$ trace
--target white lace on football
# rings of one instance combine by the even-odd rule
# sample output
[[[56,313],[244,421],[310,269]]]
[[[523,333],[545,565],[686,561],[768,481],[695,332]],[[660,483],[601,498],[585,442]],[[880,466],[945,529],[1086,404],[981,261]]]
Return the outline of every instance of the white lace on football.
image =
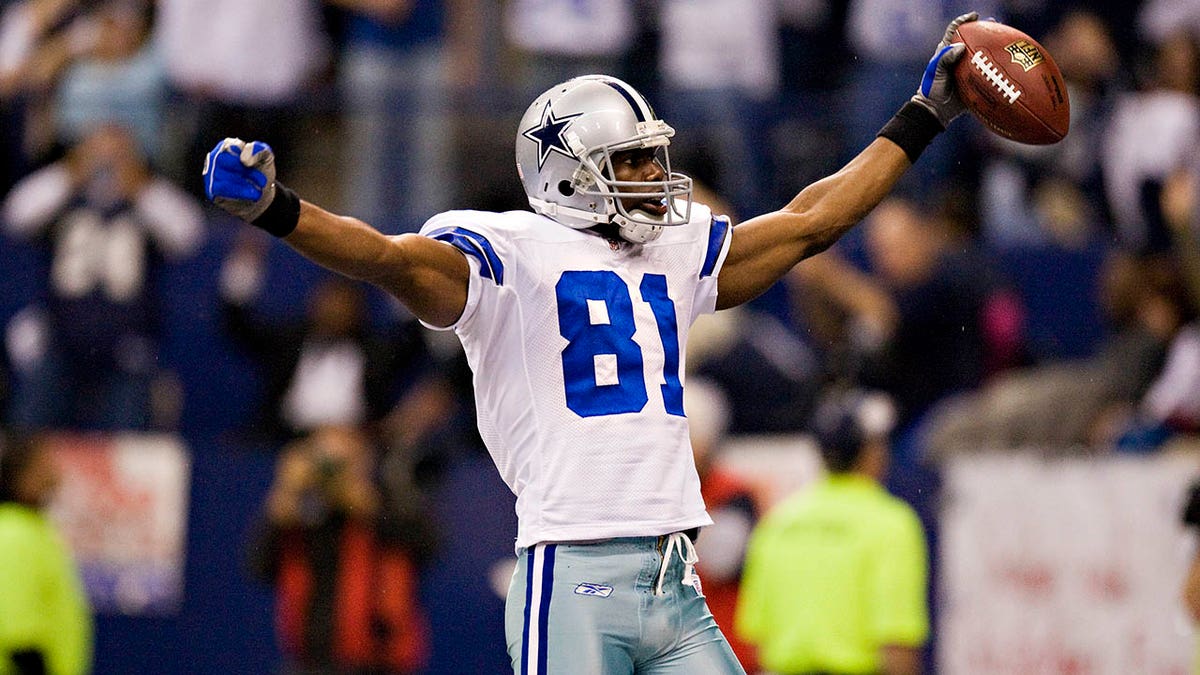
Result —
[[[1022,93],[1016,86],[1005,77],[1003,72],[980,51],[976,51],[972,57],[971,64],[1007,99],[1009,104],[1015,103]]]

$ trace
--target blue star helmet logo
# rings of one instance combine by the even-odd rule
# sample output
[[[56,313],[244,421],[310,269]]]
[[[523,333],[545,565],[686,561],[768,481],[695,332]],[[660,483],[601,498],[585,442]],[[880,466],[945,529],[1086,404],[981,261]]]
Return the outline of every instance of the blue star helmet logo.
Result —
[[[560,118],[556,117],[548,101],[541,117],[540,125],[523,131],[522,135],[538,144],[538,170],[541,171],[547,158],[552,151],[557,152],[568,158],[575,158],[568,148],[564,133],[570,124],[570,120],[583,114],[577,113]]]

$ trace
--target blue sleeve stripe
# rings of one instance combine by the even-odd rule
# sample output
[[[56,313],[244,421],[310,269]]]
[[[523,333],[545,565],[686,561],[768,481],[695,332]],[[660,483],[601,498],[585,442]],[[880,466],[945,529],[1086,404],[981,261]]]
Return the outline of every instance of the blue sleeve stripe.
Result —
[[[482,277],[494,280],[499,285],[503,285],[504,268],[501,260],[488,239],[482,235],[460,227],[448,227],[432,231],[427,235],[434,239],[447,242],[460,250],[464,253],[477,259],[480,264],[480,272]]]
[[[459,234],[451,232],[446,232],[432,236],[432,238],[446,242],[457,248],[466,254],[473,257],[479,261],[480,265],[480,273],[482,277],[489,279],[495,279],[491,266],[484,252],[478,248],[474,242]]]
[[[708,246],[705,259],[699,277],[704,278],[712,275],[730,226],[730,220],[724,216],[712,216],[710,226]]]

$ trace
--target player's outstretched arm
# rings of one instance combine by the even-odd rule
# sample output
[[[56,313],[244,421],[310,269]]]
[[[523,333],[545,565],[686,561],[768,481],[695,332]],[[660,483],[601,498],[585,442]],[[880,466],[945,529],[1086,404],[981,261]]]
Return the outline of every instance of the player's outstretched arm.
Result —
[[[203,174],[207,196],[215,203],[232,214],[277,236],[307,258],[342,275],[374,284],[394,295],[419,318],[433,325],[446,326],[458,319],[466,303],[469,267],[464,255],[448,244],[415,234],[388,236],[357,219],[332,213],[299,197],[275,181],[274,156],[269,146],[260,142],[246,143],[238,139],[226,138],[207,155]]]
[[[952,68],[966,47],[951,43],[960,24],[978,19],[976,12],[958,17],[950,23],[922,78],[918,91],[880,132],[879,137],[838,172],[806,187],[785,208],[748,220],[734,228],[729,252],[719,277],[718,309],[732,307],[757,297],[801,261],[826,249],[863,218],[887,195],[924,149],[964,108],[953,88]]]

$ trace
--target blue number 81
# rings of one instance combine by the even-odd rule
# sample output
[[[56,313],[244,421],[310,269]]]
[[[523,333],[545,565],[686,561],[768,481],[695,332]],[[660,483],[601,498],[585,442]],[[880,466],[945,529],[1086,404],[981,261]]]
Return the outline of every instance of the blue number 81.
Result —
[[[648,401],[641,347],[632,339],[636,329],[630,289],[618,275],[611,271],[566,271],[556,285],[560,334],[569,342],[562,354],[563,370],[567,407],[578,415],[587,417],[640,412]],[[664,352],[664,383],[661,388],[666,412],[683,417],[682,386],[679,376],[680,354],[674,302],[669,297],[665,275],[645,274],[638,289],[643,300],[649,304],[655,317]]]

